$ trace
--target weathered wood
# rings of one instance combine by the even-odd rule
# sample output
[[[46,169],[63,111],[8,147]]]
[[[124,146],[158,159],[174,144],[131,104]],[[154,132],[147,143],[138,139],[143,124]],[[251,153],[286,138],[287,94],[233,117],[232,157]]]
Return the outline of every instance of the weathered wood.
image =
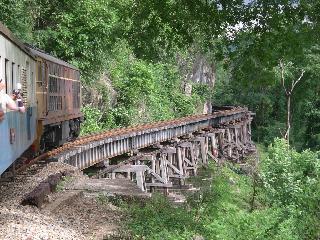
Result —
[[[168,188],[173,186],[172,183],[146,183],[146,185],[145,183],[146,187],[163,187]]]
[[[145,170],[149,169],[149,167],[145,165],[124,165],[126,166],[121,166],[118,168],[113,170],[113,173],[131,172],[147,171]]]
[[[186,148],[191,146],[191,143],[189,142],[181,142],[183,143],[179,143],[179,146],[182,148]]]
[[[176,157],[177,156],[178,167],[179,171],[183,174],[181,175],[184,175],[183,164],[182,154],[181,151],[181,147],[177,147],[177,153]]]
[[[173,170],[171,173],[172,174],[174,172],[180,175],[183,175],[180,170],[173,165],[168,161],[167,162],[167,163],[169,167],[169,168]]]
[[[174,147],[166,147],[160,150],[162,151],[160,152],[168,154],[172,154],[176,153],[176,148]]]
[[[217,163],[219,163],[219,160],[215,157],[209,152],[208,151],[208,155]]]
[[[47,201],[47,197],[50,193],[50,185],[47,181],[43,181],[45,182],[40,183],[35,189],[24,197],[21,203],[23,205],[33,205],[38,207],[39,208]]]
[[[230,157],[232,156],[231,139],[231,136],[230,129],[226,129],[227,138],[228,146],[227,148],[228,150],[227,154],[229,158]]]
[[[47,181],[48,182],[50,186],[50,190],[51,192],[55,192],[56,190],[56,188],[62,177],[62,173],[58,173],[48,176]]]
[[[205,145],[205,142],[202,142],[201,140],[200,145],[201,151],[201,155],[202,163],[206,165],[207,163],[207,157]]]
[[[146,192],[145,183],[144,173],[143,171],[140,171],[136,172],[136,179],[138,187],[144,192],[145,190]]]

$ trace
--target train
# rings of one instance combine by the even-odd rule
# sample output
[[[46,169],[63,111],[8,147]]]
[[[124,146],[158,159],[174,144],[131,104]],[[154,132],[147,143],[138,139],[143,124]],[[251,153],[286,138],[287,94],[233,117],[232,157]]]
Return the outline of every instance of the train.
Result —
[[[0,80],[4,81],[6,86],[1,94],[11,95],[14,91],[20,93],[26,110],[22,112],[3,108],[2,102],[0,104],[1,110],[3,116],[0,120],[0,175],[15,165],[16,161],[24,156],[34,156],[52,148],[60,146],[66,142],[77,138],[80,132],[80,125],[83,120],[83,115],[80,110],[81,108],[81,89],[80,72],[78,68],[41,50],[20,41],[13,34],[5,25],[0,22]]]

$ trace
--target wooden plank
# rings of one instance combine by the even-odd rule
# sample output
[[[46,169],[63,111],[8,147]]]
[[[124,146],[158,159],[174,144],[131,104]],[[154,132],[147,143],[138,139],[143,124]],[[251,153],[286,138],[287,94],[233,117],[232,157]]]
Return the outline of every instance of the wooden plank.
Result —
[[[145,171],[150,168],[146,165],[125,165],[113,170],[114,173],[129,172],[134,172]]]
[[[191,147],[191,143],[189,142],[183,142],[178,145],[183,148]]]
[[[208,155],[217,163],[220,161],[215,157],[208,151]]]
[[[188,178],[188,176],[184,176],[175,174],[171,175],[169,175],[169,178],[176,178],[183,179]]]
[[[146,183],[146,185],[145,183],[146,187],[171,187],[174,185],[171,183]]]
[[[163,183],[166,183],[166,180],[164,179],[159,175],[155,172],[153,172],[149,167],[148,172],[149,173],[154,177],[157,178],[155,179]]]
[[[146,191],[145,186],[145,182],[144,173],[143,171],[140,171],[136,172],[136,179],[138,187],[143,191]]]
[[[138,155],[140,156],[133,156],[126,160],[116,165],[110,165],[106,168],[102,170],[101,171],[102,175],[104,173],[110,173],[115,169],[119,168],[119,167],[129,163],[138,159],[140,159],[144,156]]]
[[[201,142],[205,141],[205,137],[197,137],[191,140],[193,141],[197,141]]]
[[[181,174],[182,175],[184,175],[183,166],[183,161],[181,152],[181,148],[179,147],[177,147],[177,155],[178,167]]]
[[[181,173],[178,168],[176,168],[173,164],[168,161],[167,162],[168,166],[174,170],[174,172],[179,173],[177,174],[184,175],[182,174]]]
[[[196,167],[196,165],[192,163],[189,159],[185,157],[184,160],[187,164],[191,166]]]
[[[174,147],[166,147],[162,149],[161,150],[162,153],[171,154],[175,154],[176,152],[176,148]]]

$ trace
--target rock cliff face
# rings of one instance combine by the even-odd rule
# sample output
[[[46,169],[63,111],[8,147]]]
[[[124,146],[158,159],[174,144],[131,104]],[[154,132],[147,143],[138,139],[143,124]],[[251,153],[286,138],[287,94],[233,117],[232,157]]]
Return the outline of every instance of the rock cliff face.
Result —
[[[196,83],[200,83],[209,85],[210,87],[214,87],[215,81],[215,68],[214,64],[208,62],[204,56],[200,55],[195,59],[195,61],[193,65],[193,69],[191,77],[192,81]]]
[[[210,89],[213,89],[215,84],[216,78],[215,65],[207,60],[205,56],[204,56],[200,54],[195,57],[195,58],[193,62],[191,70],[186,74],[186,78],[184,84],[184,90],[185,94],[190,96],[192,93],[192,83],[195,83],[204,84],[208,85]],[[212,109],[212,105],[210,99],[208,99],[204,104],[203,106],[202,113],[206,114],[207,113],[211,113]]]

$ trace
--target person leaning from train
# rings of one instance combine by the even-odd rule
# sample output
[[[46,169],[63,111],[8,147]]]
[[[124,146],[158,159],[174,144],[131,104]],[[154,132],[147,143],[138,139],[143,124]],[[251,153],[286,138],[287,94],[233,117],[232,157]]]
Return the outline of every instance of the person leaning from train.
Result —
[[[5,93],[4,90],[6,86],[5,82],[1,79],[0,80],[0,104],[2,109],[0,109],[0,122],[4,117],[4,113],[6,112],[7,108],[14,111],[25,112],[25,108],[21,99],[21,96],[14,93],[12,97]],[[17,100],[18,101],[18,105],[14,102]]]

